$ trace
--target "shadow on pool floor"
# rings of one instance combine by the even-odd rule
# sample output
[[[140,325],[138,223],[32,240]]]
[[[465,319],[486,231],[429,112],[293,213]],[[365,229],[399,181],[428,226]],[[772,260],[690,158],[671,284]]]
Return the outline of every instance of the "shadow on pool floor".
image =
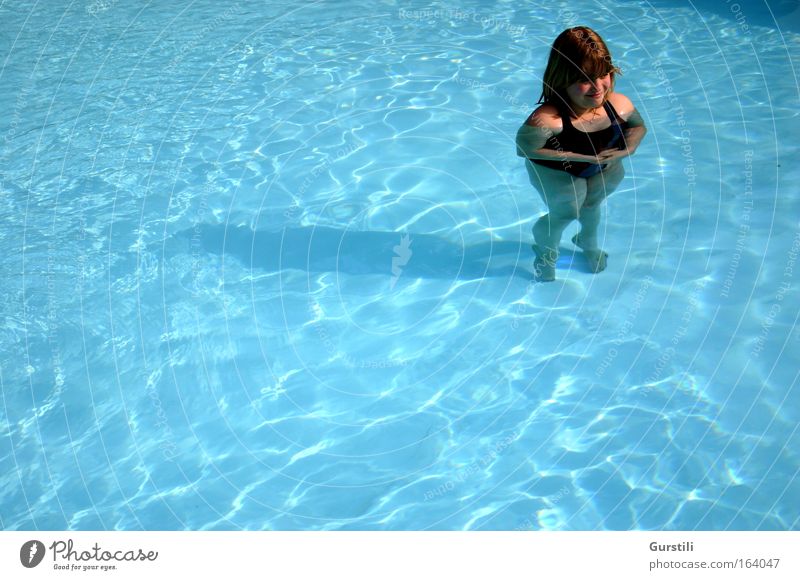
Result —
[[[381,274],[390,277],[402,272],[403,277],[475,279],[516,276],[530,281],[533,256],[529,242],[498,241],[468,246],[463,246],[431,234],[412,233],[407,235],[386,231],[358,231],[325,227],[294,227],[276,231],[254,230],[244,226],[203,225],[197,229],[181,231],[178,236],[212,254],[231,256],[250,266],[267,271],[277,271],[288,268],[314,272],[336,271],[351,274]],[[562,248],[559,266],[589,272],[588,266],[582,259],[573,261],[575,250]]]

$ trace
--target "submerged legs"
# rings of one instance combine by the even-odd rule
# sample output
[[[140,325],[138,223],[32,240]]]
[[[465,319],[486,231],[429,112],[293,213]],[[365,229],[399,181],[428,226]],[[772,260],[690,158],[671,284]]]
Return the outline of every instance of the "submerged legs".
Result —
[[[624,170],[620,162],[613,163],[604,171],[587,179],[574,177],[566,172],[540,166],[535,166],[531,162],[526,163],[531,182],[536,188],[547,205],[549,212],[537,220],[533,227],[534,244],[533,249],[536,255],[534,263],[534,274],[539,281],[551,281],[555,279],[555,266],[558,256],[560,240],[564,230],[573,220],[578,219],[581,225],[581,232],[571,240],[582,249],[592,271],[599,272],[606,268],[608,254],[599,248],[598,235],[601,213],[601,202],[617,187],[624,177]]]

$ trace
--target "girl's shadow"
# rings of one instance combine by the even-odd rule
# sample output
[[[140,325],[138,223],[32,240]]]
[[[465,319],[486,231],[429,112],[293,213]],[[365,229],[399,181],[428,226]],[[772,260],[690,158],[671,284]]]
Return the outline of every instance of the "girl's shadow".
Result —
[[[246,226],[230,227],[219,225],[203,225],[198,228],[181,232],[178,237],[191,239],[194,246],[199,245],[209,253],[235,257],[246,265],[266,271],[277,271],[288,268],[314,272],[336,271],[351,274],[376,274],[394,277],[480,279],[486,277],[504,277],[517,276],[529,281],[532,277],[533,254],[529,243],[503,241],[463,246],[430,234],[346,230],[327,227],[291,227],[279,231],[253,230]],[[558,264],[561,270],[565,267],[576,268],[575,251],[562,248]],[[582,259],[580,270],[590,271]]]

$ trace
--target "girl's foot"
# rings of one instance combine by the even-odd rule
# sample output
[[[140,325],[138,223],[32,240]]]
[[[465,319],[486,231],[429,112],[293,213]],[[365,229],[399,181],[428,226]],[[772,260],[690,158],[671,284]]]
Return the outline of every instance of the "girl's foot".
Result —
[[[597,248],[588,249],[583,246],[580,239],[580,234],[576,234],[572,239],[573,244],[574,244],[583,250],[583,253],[586,258],[590,268],[594,273],[598,273],[606,269],[608,254],[601,249]]]
[[[534,263],[534,273],[536,281],[546,282],[555,280],[555,267],[558,256],[555,251],[540,248],[537,244],[533,244],[532,248],[536,256]]]

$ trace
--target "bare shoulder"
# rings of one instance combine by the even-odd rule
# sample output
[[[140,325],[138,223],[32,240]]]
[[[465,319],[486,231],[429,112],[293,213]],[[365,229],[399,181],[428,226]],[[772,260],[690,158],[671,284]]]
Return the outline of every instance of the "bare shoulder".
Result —
[[[608,99],[611,103],[618,114],[624,118],[627,118],[634,109],[634,105],[628,97],[620,93],[612,92],[608,95]]]
[[[629,98],[620,93],[613,92],[609,94],[608,99],[621,118],[626,121],[629,127],[645,127],[645,122]]]
[[[551,136],[562,133],[563,127],[557,108],[551,105],[546,104],[537,108],[519,128],[516,139],[517,147],[517,156],[528,157],[535,151],[544,147]]]
[[[544,131],[552,133],[560,133],[563,128],[561,117],[558,110],[554,105],[548,104],[543,104],[534,111],[525,122],[525,126],[537,128]]]

